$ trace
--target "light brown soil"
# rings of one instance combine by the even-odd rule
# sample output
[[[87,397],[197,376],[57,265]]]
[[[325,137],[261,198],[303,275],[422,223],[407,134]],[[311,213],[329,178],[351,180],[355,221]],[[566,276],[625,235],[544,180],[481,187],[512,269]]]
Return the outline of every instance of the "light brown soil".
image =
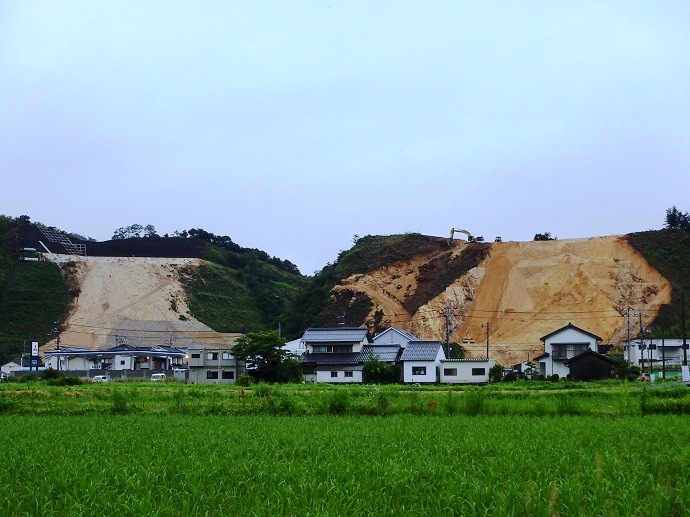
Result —
[[[453,307],[453,330],[450,340],[461,343],[466,336],[476,343],[464,345],[470,357],[484,357],[486,353],[486,325],[489,325],[490,356],[505,365],[524,360],[543,351],[541,337],[571,322],[575,325],[601,337],[604,343],[621,344],[627,333],[626,307],[630,306],[654,316],[661,305],[670,302],[671,288],[669,283],[619,236],[584,239],[529,242],[512,242],[494,243],[487,260],[456,280],[440,295],[429,301],[413,314],[406,313],[402,302],[416,287],[415,274],[429,257],[351,278],[335,289],[347,289],[366,293],[374,304],[370,317],[378,310],[385,312],[384,320],[423,338],[443,340],[445,336],[444,310],[449,305]],[[456,240],[453,244],[459,253],[466,244]],[[391,278],[394,269],[398,278]]]

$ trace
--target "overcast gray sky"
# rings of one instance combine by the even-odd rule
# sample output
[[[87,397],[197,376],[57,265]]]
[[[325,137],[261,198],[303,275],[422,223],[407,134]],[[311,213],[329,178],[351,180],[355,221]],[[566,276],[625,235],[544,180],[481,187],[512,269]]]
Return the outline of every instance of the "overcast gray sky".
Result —
[[[296,263],[304,274],[312,274],[352,245],[353,235],[417,232],[446,237],[453,226],[492,239],[529,240],[546,230],[561,238],[591,237],[662,228],[666,208],[689,210],[690,120],[690,1],[405,2],[71,1],[0,1],[0,172],[3,180],[0,213],[13,216],[27,214],[37,221],[101,240],[109,239],[115,229],[132,224],[154,224],[160,234],[198,227]]]

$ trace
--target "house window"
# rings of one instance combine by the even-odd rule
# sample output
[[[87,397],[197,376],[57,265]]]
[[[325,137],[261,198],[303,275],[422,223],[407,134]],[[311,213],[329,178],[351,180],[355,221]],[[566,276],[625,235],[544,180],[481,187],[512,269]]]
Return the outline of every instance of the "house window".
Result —
[[[123,365],[123,367],[126,363],[126,361],[124,360],[120,360],[120,365]]]
[[[424,366],[420,366],[414,367],[413,365],[412,370],[412,375],[426,375],[426,367]]]
[[[210,380],[214,379],[218,379],[218,372],[216,371],[207,371],[206,374],[206,378]]]
[[[457,368],[444,368],[444,371],[443,369],[444,376],[457,376],[458,374],[457,372]]]
[[[484,368],[472,368],[472,375],[475,376],[484,376],[486,373],[486,369]]]
[[[336,371],[331,371],[330,374],[331,378],[337,378],[338,376],[338,372]]]
[[[229,380],[235,379],[234,378],[234,371],[222,371],[222,379]]]
[[[218,359],[218,353],[216,352],[208,352],[207,355],[207,360],[212,361],[217,361]]]
[[[345,371],[344,374],[345,378],[353,378],[353,372],[351,371]]]
[[[314,353],[348,353],[352,352],[352,345],[314,345],[313,348]]]
[[[202,354],[199,353],[192,353],[191,356],[192,359],[200,359],[200,355]]]
[[[226,361],[231,359],[232,358],[230,353],[228,352],[222,352],[222,360],[224,360]]]

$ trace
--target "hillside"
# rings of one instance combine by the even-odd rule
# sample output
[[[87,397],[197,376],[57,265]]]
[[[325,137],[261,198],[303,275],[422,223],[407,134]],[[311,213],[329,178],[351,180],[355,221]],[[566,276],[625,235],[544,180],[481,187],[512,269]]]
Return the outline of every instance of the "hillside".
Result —
[[[628,331],[627,306],[645,313],[643,326],[664,326],[667,336],[680,334],[680,293],[690,290],[690,235],[668,230],[589,239],[483,243],[414,234],[363,237],[312,278],[302,277],[291,262],[271,257],[259,250],[242,248],[228,238],[193,229],[181,236],[121,239],[100,243],[72,238],[70,244],[42,241],[46,234],[23,218],[0,218],[0,340],[2,360],[19,353],[24,339],[47,343],[56,321],[60,321],[62,346],[102,347],[115,345],[117,329],[130,328],[136,321],[149,338],[164,341],[192,333],[198,338],[212,331],[229,334],[276,327],[281,321],[286,338],[297,338],[308,326],[366,325],[373,335],[393,324],[426,339],[444,340],[447,320],[451,326],[450,341],[462,344],[470,358],[486,354],[487,327],[492,357],[507,365],[536,355],[542,351],[541,337],[570,322],[602,337],[604,342],[620,346]],[[30,245],[66,252],[71,245],[86,245],[87,256],[44,253],[55,262],[23,262],[19,250]],[[631,318],[630,329],[633,336],[639,331],[639,319]]]
[[[54,347],[53,329],[59,321],[61,345],[91,348],[114,346],[118,329],[126,330],[140,342],[154,337],[164,342],[175,338],[205,340],[209,332],[229,334],[270,328],[296,295],[304,280],[294,264],[268,255],[260,250],[242,248],[224,236],[216,236],[202,230],[185,231],[181,237],[126,238],[103,242],[85,240],[53,228],[43,229],[30,223],[27,217],[17,218],[0,216],[0,302],[0,361],[16,358],[21,353],[24,341],[38,341],[43,346]],[[48,260],[36,262],[21,260],[23,248],[35,248]],[[138,335],[127,322],[145,322]],[[81,250],[80,245],[86,250],[86,256],[73,254]],[[155,321],[159,329],[158,334],[151,327]],[[224,343],[224,338],[218,334],[214,339]]]
[[[445,339],[446,307],[452,307],[452,342],[475,341],[463,345],[470,357],[485,356],[487,324],[492,355],[504,364],[520,361],[544,351],[540,337],[570,322],[602,337],[604,343],[621,344],[627,334],[627,306],[647,313],[643,324],[648,327],[659,313],[677,313],[678,289],[687,288],[687,273],[671,265],[690,259],[690,248],[686,240],[670,246],[677,232],[649,232],[636,248],[624,237],[604,237],[585,239],[524,242],[470,243],[455,239],[450,247],[446,239],[411,234],[388,237],[364,237],[316,276],[309,287],[296,301],[295,320],[302,314],[302,326],[310,316],[321,325],[332,325],[342,321],[349,325],[365,324],[373,334],[393,324],[425,339]],[[667,277],[653,267],[645,257],[660,248],[667,259]],[[631,323],[631,334],[636,335],[639,325],[635,319]]]

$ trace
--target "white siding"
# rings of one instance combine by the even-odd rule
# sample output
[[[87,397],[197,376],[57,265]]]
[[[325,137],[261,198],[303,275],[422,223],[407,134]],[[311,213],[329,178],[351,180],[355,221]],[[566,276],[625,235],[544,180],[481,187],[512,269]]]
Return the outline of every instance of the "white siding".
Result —
[[[434,383],[438,381],[437,369],[438,361],[405,361],[403,364],[403,381],[406,383]],[[413,371],[419,368],[425,368],[425,374],[414,374]]]
[[[484,361],[469,360],[465,361],[461,360],[457,361],[441,361],[440,366],[440,383],[457,384],[489,383],[489,370],[497,363],[494,359]],[[484,369],[483,375],[473,375],[473,369]]]
[[[345,377],[345,371],[335,369],[331,371],[316,371],[315,374],[316,375],[315,382],[320,383],[362,383],[362,370],[357,370],[351,371],[352,377]],[[336,376],[334,378],[331,372],[335,372]]]

